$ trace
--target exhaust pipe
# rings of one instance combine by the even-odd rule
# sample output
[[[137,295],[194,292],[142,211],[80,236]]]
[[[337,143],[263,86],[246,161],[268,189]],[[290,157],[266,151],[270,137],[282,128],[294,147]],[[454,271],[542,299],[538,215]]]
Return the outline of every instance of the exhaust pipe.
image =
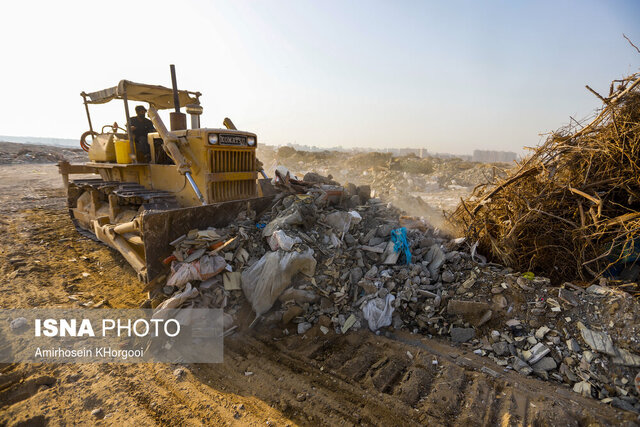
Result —
[[[177,82],[176,78],[175,65],[171,63],[170,67],[174,102],[175,112],[170,113],[170,125],[171,131],[182,130],[186,130],[187,126],[186,115],[180,112],[180,106],[179,95],[177,87]]]
[[[200,129],[201,126],[200,121],[200,116],[203,112],[203,108],[197,104],[189,104],[185,106],[187,112],[190,116],[191,120],[191,129]]]

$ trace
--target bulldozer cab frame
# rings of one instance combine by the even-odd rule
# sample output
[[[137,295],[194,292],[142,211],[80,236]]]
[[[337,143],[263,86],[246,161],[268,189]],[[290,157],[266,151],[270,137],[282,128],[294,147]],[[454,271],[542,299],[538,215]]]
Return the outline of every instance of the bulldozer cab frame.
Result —
[[[201,92],[196,92],[184,90],[179,90],[176,98],[173,89],[157,85],[152,85],[137,83],[126,80],[121,80],[116,86],[89,93],[81,92],[89,126],[89,132],[85,133],[81,139],[81,145],[84,149],[84,142],[86,137],[90,135],[93,137],[99,134],[94,131],[89,108],[89,104],[104,104],[116,99],[123,99],[124,110],[126,121],[126,129],[121,129],[127,134],[130,145],[130,152],[135,153],[134,139],[131,133],[130,118],[129,100],[148,103],[158,109],[169,109],[176,108],[176,100],[182,105],[190,105],[192,109],[200,105],[199,97],[201,96]],[[132,154],[132,163],[138,163],[137,157]],[[116,133],[117,130],[114,122],[113,133]],[[104,128],[108,126],[103,126],[101,132],[104,133]]]

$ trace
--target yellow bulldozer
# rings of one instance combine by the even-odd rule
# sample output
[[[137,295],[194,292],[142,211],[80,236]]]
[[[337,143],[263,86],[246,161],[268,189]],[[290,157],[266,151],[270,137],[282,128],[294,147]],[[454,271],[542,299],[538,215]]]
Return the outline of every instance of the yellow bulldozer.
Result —
[[[59,163],[58,167],[67,191],[69,212],[73,223],[81,234],[101,242],[120,252],[135,270],[143,283],[148,283],[161,276],[166,269],[163,261],[172,251],[170,243],[191,230],[227,226],[244,209],[259,213],[270,206],[274,192],[256,156],[257,134],[238,130],[228,118],[224,120],[224,128],[200,128],[200,93],[177,89],[175,69],[171,64],[172,88],[121,80],[117,86],[90,93],[81,92],[90,129],[82,135],[80,145],[88,152],[89,162],[81,164]],[[89,109],[89,105],[106,103],[115,100],[123,100],[126,125],[124,129],[116,123],[103,126],[100,132],[94,130]],[[157,131],[148,133],[146,141],[135,140],[130,122],[129,101],[148,103],[148,116]],[[173,109],[170,115],[170,130],[165,126],[158,111]],[[96,174],[100,177],[69,180],[70,174]],[[180,111],[183,105],[191,119],[191,128],[187,128],[187,116]]]

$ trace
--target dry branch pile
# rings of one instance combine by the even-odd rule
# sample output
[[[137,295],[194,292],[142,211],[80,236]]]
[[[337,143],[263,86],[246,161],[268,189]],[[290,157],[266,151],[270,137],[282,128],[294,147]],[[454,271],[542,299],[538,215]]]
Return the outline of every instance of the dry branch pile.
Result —
[[[460,204],[452,217],[455,222],[463,227],[468,238],[479,241],[479,249],[493,259],[522,271],[533,271],[545,274],[554,281],[596,278],[615,265],[617,269],[624,261],[632,261],[640,250],[640,72],[624,79],[612,81],[609,97],[604,98],[593,91],[603,102],[603,106],[592,121],[585,125],[578,124],[567,126],[550,135],[544,143],[495,184],[477,187],[470,198]]]

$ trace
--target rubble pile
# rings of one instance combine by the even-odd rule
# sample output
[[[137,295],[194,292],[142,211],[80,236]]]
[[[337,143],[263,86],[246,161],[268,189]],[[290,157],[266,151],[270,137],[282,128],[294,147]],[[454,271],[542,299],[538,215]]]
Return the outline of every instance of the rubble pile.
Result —
[[[509,164],[489,164],[465,161],[456,158],[448,159],[433,157],[420,158],[414,155],[393,157],[391,153],[370,152],[362,153],[353,153],[332,151],[314,152],[298,151],[291,147],[281,147],[276,150],[267,146],[260,146],[258,155],[263,162],[268,174],[272,174],[276,165],[284,166],[302,177],[309,172],[331,177],[335,181],[346,183],[350,182],[356,185],[370,185],[373,196],[395,204],[400,203],[410,206],[420,199],[419,194],[454,189],[465,189],[469,191],[476,185],[492,182],[498,177],[504,175],[503,169]],[[415,215],[424,215],[420,210],[416,209]]]
[[[498,178],[506,176],[504,170],[509,164],[489,164],[464,161],[456,159],[445,161],[442,160],[434,165],[434,172],[431,174],[442,188],[448,188],[453,186],[466,187],[474,187],[481,184],[494,183]]]
[[[562,288],[550,287],[550,280],[489,263],[465,238],[451,238],[419,218],[402,216],[398,208],[372,197],[369,186],[339,185],[327,177],[308,175],[309,182],[287,178],[275,184],[280,191],[267,213],[242,212],[234,223],[223,229],[193,230],[171,243],[176,251],[166,260],[172,267],[166,283],[157,289],[150,304],[157,310],[169,307],[208,307],[225,309],[225,332],[230,335],[239,326],[241,313],[249,309],[254,313],[253,327],[271,331],[274,336],[343,334],[365,328],[378,333],[395,329],[432,337],[437,335],[490,358],[505,369],[564,384],[574,390],[627,410],[640,411],[638,392],[632,383],[640,365],[639,302],[621,290],[611,290],[606,282],[585,290],[567,282]],[[277,176],[290,176],[283,168]]]
[[[585,289],[568,282],[559,287],[551,287],[549,279],[526,274],[515,273],[500,266],[480,264],[456,277],[455,283],[445,284],[442,294],[447,301],[446,306],[439,313],[442,318],[432,317],[426,332],[435,335],[450,335],[452,341],[461,343],[475,353],[488,357],[505,369],[564,384],[580,394],[598,399],[622,409],[640,412],[639,390],[635,389],[633,381],[640,367],[640,303],[628,293],[609,287],[605,279],[601,285],[593,285]]]
[[[637,161],[640,149],[640,72],[626,78],[612,82],[609,95],[605,97],[598,95],[603,102],[602,108],[590,123],[566,127],[550,135],[549,139],[494,185],[481,186],[459,206],[453,217],[471,240],[479,242],[479,248],[496,261],[521,270],[532,270],[551,277],[556,284],[579,277],[586,280],[623,275],[635,281],[640,275],[638,243],[640,234],[640,165]]]
[[[0,141],[0,164],[48,163],[55,163],[63,160],[72,161],[86,161],[87,157],[86,152],[79,148],[69,148],[41,145],[16,143],[4,142]]]

